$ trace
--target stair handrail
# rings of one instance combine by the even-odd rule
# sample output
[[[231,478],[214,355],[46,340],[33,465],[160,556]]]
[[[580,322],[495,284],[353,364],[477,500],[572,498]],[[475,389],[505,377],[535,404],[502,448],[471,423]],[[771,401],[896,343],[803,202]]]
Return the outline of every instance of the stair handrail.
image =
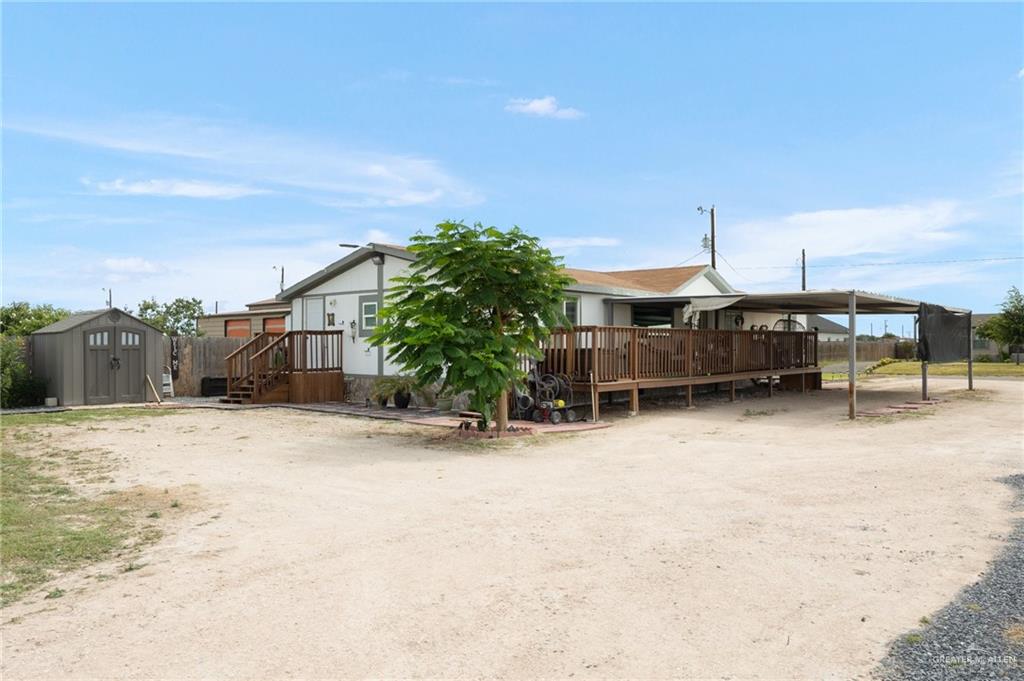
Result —
[[[293,360],[290,341],[296,332],[290,331],[280,335],[263,348],[252,355],[250,359],[253,378],[253,393],[252,398],[255,403],[265,392],[273,389],[278,383],[281,375],[286,375],[292,371],[292,364]],[[283,361],[278,365],[274,365],[271,360],[277,350],[283,350]]]
[[[228,395],[252,375],[251,360],[255,353],[249,354],[254,346],[266,343],[281,334],[261,332],[225,357],[225,361],[227,381],[227,389]]]

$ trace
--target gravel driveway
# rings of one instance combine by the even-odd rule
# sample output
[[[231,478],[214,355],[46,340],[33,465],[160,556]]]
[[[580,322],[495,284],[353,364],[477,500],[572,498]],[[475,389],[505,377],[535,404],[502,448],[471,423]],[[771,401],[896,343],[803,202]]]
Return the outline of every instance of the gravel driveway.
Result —
[[[684,678],[847,679],[868,677],[886,656],[890,643],[917,627],[921,616],[934,617],[933,631],[956,633],[935,650],[968,655],[967,642],[992,638],[1014,602],[1000,596],[1005,571],[993,569],[992,588],[975,596],[982,618],[940,613],[1006,549],[1016,516],[1011,489],[998,480],[1020,472],[1024,381],[982,381],[969,397],[961,380],[933,381],[932,391],[946,400],[911,415],[848,422],[845,387],[728,402],[697,401],[697,409],[652,405],[602,431],[512,440],[496,446],[438,440],[437,429],[337,415],[273,409],[237,410],[186,409],[158,418],[48,428],[47,447],[65,448],[80,461],[104,451],[110,470],[81,493],[188,487],[196,500],[187,513],[160,517],[163,539],[147,547],[131,572],[118,563],[95,565],[60,578],[3,610],[2,679],[483,678]],[[859,399],[865,409],[915,398],[920,387],[912,378],[865,380]],[[46,590],[60,587],[63,597],[46,600]]]

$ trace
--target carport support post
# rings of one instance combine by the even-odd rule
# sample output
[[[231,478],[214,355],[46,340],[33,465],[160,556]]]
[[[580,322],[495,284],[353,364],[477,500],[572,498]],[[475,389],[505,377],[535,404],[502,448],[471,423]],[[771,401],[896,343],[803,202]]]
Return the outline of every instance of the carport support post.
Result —
[[[968,381],[968,391],[974,391],[973,371],[973,357],[974,335],[973,321],[971,312],[968,312],[968,323],[969,329],[968,346],[968,363],[967,367]]]
[[[856,400],[856,346],[857,342],[856,321],[856,291],[852,289],[849,293],[848,314],[849,341],[848,346],[848,407],[849,411],[848,418],[852,420],[856,420],[856,413],[857,409]]]
[[[922,401],[928,400],[928,361],[924,359],[921,363],[922,393]]]

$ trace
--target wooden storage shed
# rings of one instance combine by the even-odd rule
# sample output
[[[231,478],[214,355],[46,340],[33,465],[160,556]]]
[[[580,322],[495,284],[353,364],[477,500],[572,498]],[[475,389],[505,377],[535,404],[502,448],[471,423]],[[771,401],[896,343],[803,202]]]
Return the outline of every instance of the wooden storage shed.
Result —
[[[56,397],[59,405],[105,404],[127,402],[143,402],[157,399],[147,380],[147,375],[158,390],[161,383],[163,348],[163,333],[145,322],[121,310],[115,308],[78,313],[34,332],[31,336],[32,371],[47,382],[47,397]]]

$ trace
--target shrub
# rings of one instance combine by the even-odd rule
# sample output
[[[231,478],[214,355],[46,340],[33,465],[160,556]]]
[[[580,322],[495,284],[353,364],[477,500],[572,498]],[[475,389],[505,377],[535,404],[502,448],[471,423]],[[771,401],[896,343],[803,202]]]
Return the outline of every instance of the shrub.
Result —
[[[3,337],[0,341],[0,407],[8,408],[34,406],[42,404],[46,394],[46,382],[33,376],[25,362],[24,351],[25,339],[20,337]]]

